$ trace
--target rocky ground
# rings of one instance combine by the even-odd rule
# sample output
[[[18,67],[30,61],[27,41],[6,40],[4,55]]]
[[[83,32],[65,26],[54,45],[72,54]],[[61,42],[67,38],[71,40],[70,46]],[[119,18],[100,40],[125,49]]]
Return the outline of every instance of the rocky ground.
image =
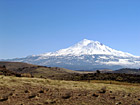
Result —
[[[101,83],[89,82],[91,83],[85,82],[81,82],[56,80],[45,79],[33,78],[18,77],[6,76],[0,76],[0,105],[52,105],[50,104],[59,105],[140,105],[140,85],[138,84],[125,84],[120,85],[116,84]]]

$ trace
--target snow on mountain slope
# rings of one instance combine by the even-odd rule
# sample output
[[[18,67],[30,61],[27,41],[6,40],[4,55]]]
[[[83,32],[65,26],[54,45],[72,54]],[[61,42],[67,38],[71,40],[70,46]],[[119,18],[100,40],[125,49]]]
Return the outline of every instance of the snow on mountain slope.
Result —
[[[108,47],[109,46],[106,46],[103,44],[97,41],[94,41],[85,39],[76,44],[68,48],[64,49],[62,49],[58,51],[51,53],[47,53],[40,55],[43,56],[53,56],[68,55],[72,55],[79,56],[77,55],[82,55],[86,54],[84,55],[100,54],[105,54],[119,56],[126,56],[124,57],[129,56],[134,56],[128,53],[126,53],[119,51],[113,49]]]
[[[55,52],[51,52],[39,55],[34,55],[23,58],[19,58],[7,60],[4,61],[9,61],[24,62],[41,65],[50,66],[61,67],[69,69],[78,70],[87,70],[106,69],[118,69],[126,67],[131,68],[140,68],[140,58],[139,56],[135,56],[131,54],[113,49],[97,41],[94,41],[85,39],[72,46],[65,49],[62,49]]]

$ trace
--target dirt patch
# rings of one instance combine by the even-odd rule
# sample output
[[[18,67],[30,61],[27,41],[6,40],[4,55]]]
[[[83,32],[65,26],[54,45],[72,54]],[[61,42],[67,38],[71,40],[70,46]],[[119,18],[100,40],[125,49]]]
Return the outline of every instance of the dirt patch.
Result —
[[[92,90],[79,90],[63,89],[54,88],[50,87],[43,87],[44,90],[40,90],[41,87],[38,86],[38,87],[29,86],[29,90],[25,92],[25,88],[23,87],[15,87],[16,89],[14,92],[5,96],[4,97],[5,92],[12,91],[12,88],[8,88],[4,87],[0,90],[1,97],[0,100],[0,104],[3,105],[7,105],[11,103],[15,105],[42,105],[46,104],[63,105],[84,105],[121,105],[119,104],[126,105],[130,105],[134,104],[136,105],[140,105],[140,95],[137,94],[137,95],[132,94],[131,97],[126,94],[125,93],[125,97],[123,96],[124,92],[123,91],[111,93],[110,92],[106,90],[106,92],[104,93],[98,91],[98,90],[93,92]],[[49,89],[49,91],[44,91]]]
[[[120,90],[115,90],[114,88],[112,89],[108,87],[108,84],[97,84],[101,87],[100,88],[96,88],[94,87],[91,89],[86,88],[82,88],[80,87],[84,85],[77,85],[82,83],[77,82],[73,82],[70,84],[70,81],[64,82],[66,81],[62,81],[62,83],[59,81],[60,84],[58,86],[58,81],[52,80],[41,79],[38,81],[35,79],[22,78],[20,81],[18,78],[9,77],[10,78],[14,80],[16,79],[16,81],[11,85],[6,84],[4,85],[5,82],[9,84],[8,77],[4,77],[3,78],[3,84],[0,85],[0,105],[11,105],[12,102],[12,105],[52,105],[50,104],[57,105],[140,105],[140,91],[134,92],[135,90],[128,87],[127,88],[131,89],[127,92],[124,87]],[[71,87],[69,86],[73,85],[74,88],[71,88],[65,87],[67,82],[67,86]],[[86,86],[90,85],[91,87],[92,83],[86,83],[85,82]],[[116,85],[116,89],[117,87],[121,87],[123,86]],[[48,82],[43,82],[43,81],[47,81]]]

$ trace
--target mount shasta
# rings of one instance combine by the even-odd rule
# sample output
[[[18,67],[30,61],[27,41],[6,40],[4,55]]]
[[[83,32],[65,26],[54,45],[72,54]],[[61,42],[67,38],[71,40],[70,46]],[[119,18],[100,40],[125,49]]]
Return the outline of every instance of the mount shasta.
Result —
[[[24,58],[19,58],[4,60],[5,61],[25,62],[28,63],[42,65],[46,66],[50,66],[61,67],[74,70],[87,70],[106,69],[111,69],[130,68],[140,68],[140,58],[139,56],[135,56],[131,54],[113,49],[97,41],[94,41],[85,39],[72,46],[65,49],[62,49],[55,52],[50,52],[39,55],[36,55],[28,56]]]

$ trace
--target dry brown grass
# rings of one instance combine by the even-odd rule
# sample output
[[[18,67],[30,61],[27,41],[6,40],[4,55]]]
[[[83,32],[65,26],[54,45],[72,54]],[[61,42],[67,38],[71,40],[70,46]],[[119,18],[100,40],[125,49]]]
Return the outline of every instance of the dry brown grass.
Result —
[[[17,104],[18,105],[22,104],[27,105],[32,105],[30,104],[37,105],[51,104],[60,105],[110,105],[114,105],[117,103],[122,103],[122,105],[130,105],[134,104],[136,105],[140,105],[140,100],[139,102],[140,96],[140,87],[139,89],[140,84],[120,83],[122,82],[111,81],[111,85],[109,81],[89,81],[91,82],[83,81],[73,81],[55,80],[36,78],[17,77],[7,76],[0,76],[0,95],[1,93],[0,101],[0,105],[6,105],[10,103]]]
[[[8,87],[15,86],[22,86],[26,83],[30,84],[34,86],[39,85],[56,87],[69,89],[81,89],[85,90],[83,89],[90,90],[97,90],[103,87],[107,87],[107,89],[109,89],[110,91],[110,89],[114,91],[123,90],[127,92],[139,92],[140,90],[140,84],[136,83],[135,84],[122,82],[112,81],[107,81],[93,80],[89,83],[90,82],[82,81],[72,81],[56,80],[47,79],[35,78],[30,78],[22,77],[18,78],[20,77],[4,76],[0,76],[0,84],[1,82],[0,86],[10,86]]]

